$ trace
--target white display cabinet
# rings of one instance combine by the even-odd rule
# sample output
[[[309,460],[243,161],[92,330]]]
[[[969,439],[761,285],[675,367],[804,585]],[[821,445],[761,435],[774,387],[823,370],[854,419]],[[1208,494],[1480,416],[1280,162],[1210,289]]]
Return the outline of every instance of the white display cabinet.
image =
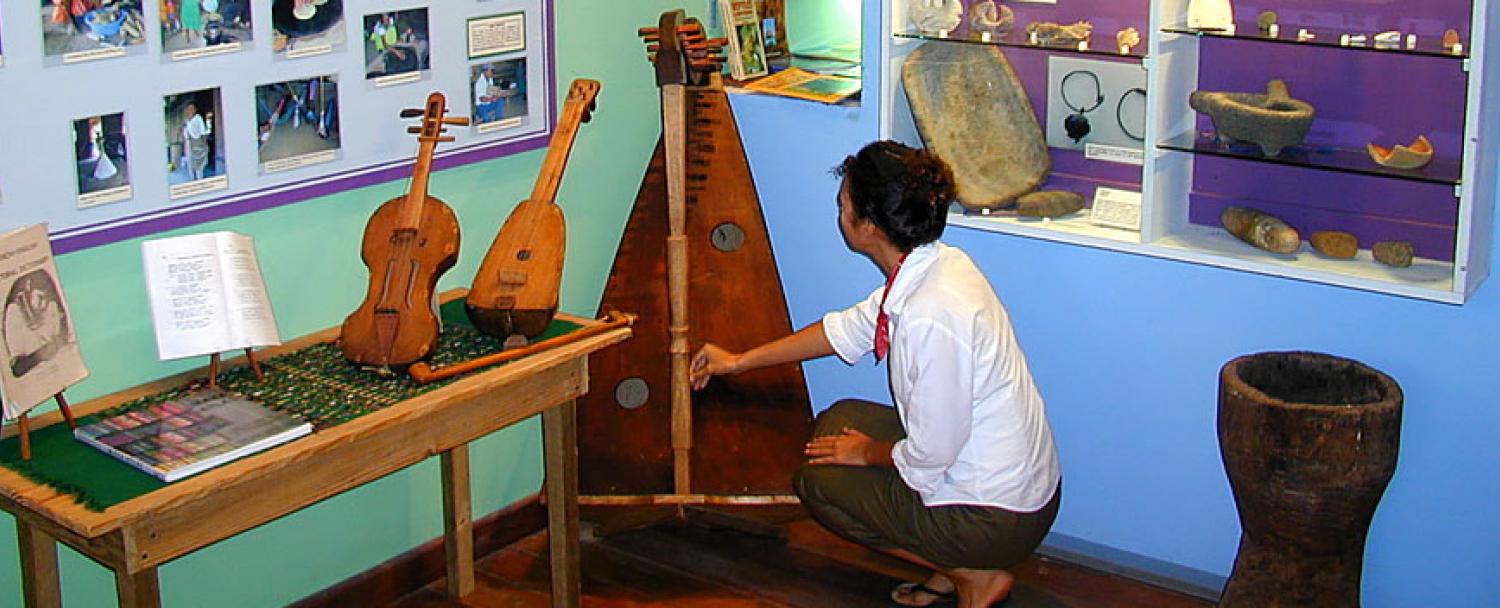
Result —
[[[1126,23],[1119,0],[1068,0],[1070,7],[1002,1],[1017,10],[1015,34],[985,42],[965,31],[916,34],[907,21],[908,0],[882,1],[880,124],[882,137],[921,145],[899,77],[906,57],[921,44],[997,44],[1014,64],[1033,64],[1018,70],[1034,100],[1048,97],[1029,90],[1034,86],[1056,87],[1034,64],[1059,58],[1107,59],[1111,64],[1132,62],[1145,72],[1144,160],[1140,167],[1105,166],[1074,151],[1053,148],[1054,172],[1047,186],[1077,191],[1093,204],[1095,186],[1141,193],[1139,231],[1101,225],[1091,219],[1091,209],[1052,220],[1024,219],[1002,211],[982,216],[955,206],[952,225],[1450,303],[1463,303],[1488,276],[1500,130],[1500,61],[1486,61],[1494,49],[1500,13],[1484,1],[1442,0],[1382,8],[1416,15],[1367,15],[1349,0],[1287,3],[1277,37],[1255,29],[1256,14],[1236,14],[1237,31],[1210,34],[1186,29],[1188,0],[1144,0],[1135,10],[1144,24]],[[1188,107],[1189,94],[1198,89],[1255,92],[1273,78],[1285,78],[1293,96],[1314,103],[1319,113],[1304,145],[1270,158],[1248,147],[1217,141],[1208,120]],[[1305,239],[1298,252],[1282,255],[1255,249],[1218,226],[1217,212],[1227,205],[1249,207],[1286,219]],[[1104,7],[1089,49],[1038,47],[1025,40],[1025,24],[1052,9],[1071,17],[1091,3]],[[1373,162],[1362,148],[1368,141],[1390,146],[1430,131],[1437,153],[1434,162],[1421,170],[1387,170]],[[1354,259],[1336,259],[1314,251],[1306,239],[1314,230],[1344,230],[1360,238],[1360,250]],[[1410,267],[1391,267],[1373,260],[1370,248],[1376,240],[1409,240],[1418,252]],[[1343,41],[1344,34],[1373,36],[1348,24],[1401,30],[1401,43],[1394,49]],[[1469,20],[1460,51],[1444,48],[1433,24]],[[1145,41],[1132,55],[1122,56],[1113,47],[1116,28],[1137,26]],[[1261,3],[1235,2],[1237,8],[1278,8]],[[1410,48],[1405,34],[1422,31]],[[1296,39],[1304,25],[1313,38]],[[1037,107],[1044,126],[1049,112]]]

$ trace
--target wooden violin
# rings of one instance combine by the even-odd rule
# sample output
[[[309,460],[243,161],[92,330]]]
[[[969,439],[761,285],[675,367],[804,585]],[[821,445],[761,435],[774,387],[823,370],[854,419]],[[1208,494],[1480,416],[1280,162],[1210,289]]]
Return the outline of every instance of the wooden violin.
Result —
[[[453,141],[455,137],[442,135],[446,125],[468,125],[468,118],[446,116],[446,99],[437,91],[428,96],[425,109],[403,109],[402,118],[422,117],[422,125],[409,127],[407,132],[417,134],[420,146],[408,194],[384,202],[367,223],[363,239],[362,260],[370,270],[370,284],[363,303],[347,317],[341,328],[340,345],[345,357],[355,363],[387,370],[428,358],[436,349],[440,327],[433,295],[440,276],[455,265],[461,238],[455,213],[442,201],[426,194],[434,149],[439,142]]]
[[[466,307],[470,321],[482,332],[501,339],[517,333],[532,339],[545,331],[557,311],[565,250],[565,219],[555,200],[579,126],[589,121],[601,84],[595,80],[577,79],[572,84],[532,194],[512,211],[482,261],[466,300]]]

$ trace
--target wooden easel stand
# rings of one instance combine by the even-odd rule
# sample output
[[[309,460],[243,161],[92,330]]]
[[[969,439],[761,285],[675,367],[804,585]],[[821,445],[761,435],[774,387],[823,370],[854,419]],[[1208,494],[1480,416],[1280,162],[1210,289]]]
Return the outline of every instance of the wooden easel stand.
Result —
[[[18,418],[18,423],[21,456],[23,460],[27,461],[31,460],[31,447],[29,433],[30,428],[29,413],[22,413]],[[77,429],[77,424],[69,405],[63,393],[59,391],[54,398],[70,429]]]

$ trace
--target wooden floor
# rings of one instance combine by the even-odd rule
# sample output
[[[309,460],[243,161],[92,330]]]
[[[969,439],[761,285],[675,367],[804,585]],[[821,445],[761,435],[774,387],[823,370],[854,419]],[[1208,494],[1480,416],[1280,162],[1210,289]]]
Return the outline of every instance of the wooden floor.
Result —
[[[598,607],[655,606],[718,608],[739,607],[783,607],[848,608],[890,606],[887,593],[900,582],[924,579],[926,572],[904,562],[841,540],[806,519],[788,525],[789,539],[784,541],[701,524],[665,524],[582,542],[583,605]],[[1009,600],[999,605],[1005,608],[1110,607],[1195,608],[1210,606],[1208,602],[1044,558],[1032,558],[1016,569],[1018,584]],[[480,607],[541,607],[550,606],[547,537],[543,531],[478,561],[477,590],[460,601],[445,598],[441,580],[392,604],[393,608]]]

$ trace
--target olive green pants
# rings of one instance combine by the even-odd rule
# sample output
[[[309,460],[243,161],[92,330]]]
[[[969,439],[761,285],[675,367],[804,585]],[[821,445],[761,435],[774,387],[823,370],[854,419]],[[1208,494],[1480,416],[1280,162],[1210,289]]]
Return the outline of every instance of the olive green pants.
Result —
[[[918,493],[906,485],[893,467],[826,465],[803,465],[797,472],[793,485],[804,506],[817,521],[842,537],[875,548],[900,548],[917,555],[942,568],[1009,569],[1027,558],[1039,545],[1055,519],[1060,502],[1061,486],[1046,507],[1034,512],[1016,512],[996,507],[968,505],[924,506]],[[895,408],[858,400],[843,400],[819,415],[815,423],[814,436],[839,434],[844,427],[856,429],[878,441],[893,442],[906,436]]]

